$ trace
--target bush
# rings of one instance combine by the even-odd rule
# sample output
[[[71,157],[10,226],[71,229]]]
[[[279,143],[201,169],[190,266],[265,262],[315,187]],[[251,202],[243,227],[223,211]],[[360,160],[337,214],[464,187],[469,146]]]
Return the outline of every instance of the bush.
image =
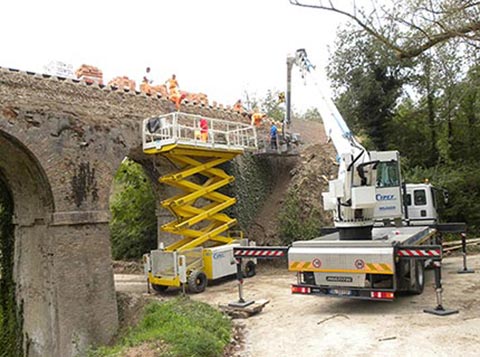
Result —
[[[15,293],[15,283],[13,277],[14,245],[14,227],[12,221],[13,203],[0,185],[0,357],[13,356],[19,356],[23,355],[22,348],[23,339],[22,328],[22,313],[16,304]]]
[[[190,356],[207,357],[222,356],[225,346],[229,343],[231,336],[231,322],[229,318],[207,304],[193,301],[188,298],[181,297],[163,303],[153,302],[146,306],[143,317],[139,324],[128,333],[117,346],[99,349],[90,355],[95,356],[112,356],[130,346],[137,346],[147,342],[153,342],[163,341],[167,346],[167,352],[163,355],[174,356]]]
[[[316,207],[304,207],[295,192],[290,191],[287,195],[278,217],[279,221],[279,231],[282,242],[287,245],[297,240],[308,240],[319,236],[321,232],[321,226],[320,213]]]
[[[138,259],[145,253],[157,247],[157,221],[155,213],[156,206],[154,194],[148,178],[145,174],[141,166],[130,160],[125,160],[120,167],[114,179],[114,192],[111,203],[112,220],[110,224],[112,245],[112,254],[114,259]]]
[[[440,212],[441,220],[447,222],[466,222],[470,233],[475,234],[480,234],[480,182],[477,177],[480,177],[480,167],[471,164],[467,165],[461,165],[457,163],[455,166],[445,165],[441,165],[431,168],[416,167],[410,170],[405,173],[406,181],[414,183],[418,182],[422,182],[427,178],[435,187],[447,189],[449,196],[449,201],[445,208]]]

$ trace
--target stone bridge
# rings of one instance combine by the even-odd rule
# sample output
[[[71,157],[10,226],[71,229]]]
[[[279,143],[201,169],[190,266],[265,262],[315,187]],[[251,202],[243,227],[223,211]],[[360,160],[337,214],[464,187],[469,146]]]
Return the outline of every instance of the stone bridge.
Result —
[[[23,310],[24,345],[28,356],[69,356],[81,354],[88,346],[108,342],[116,332],[118,324],[117,308],[112,269],[109,225],[109,198],[113,177],[123,159],[129,157],[143,164],[153,177],[158,175],[153,171],[152,159],[142,154],[140,122],[151,115],[171,112],[175,107],[165,98],[72,80],[0,68],[0,190],[13,201],[13,217],[15,244],[14,269],[17,303]],[[183,106],[181,111],[230,120],[244,120],[239,113],[190,103]],[[160,196],[165,194],[160,188],[155,191]]]

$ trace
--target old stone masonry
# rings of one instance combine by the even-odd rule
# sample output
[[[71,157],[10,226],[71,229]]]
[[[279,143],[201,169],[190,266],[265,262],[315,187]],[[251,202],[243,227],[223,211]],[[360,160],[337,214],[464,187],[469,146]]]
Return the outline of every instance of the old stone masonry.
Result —
[[[117,331],[118,320],[111,259],[109,232],[109,196],[113,177],[123,159],[129,157],[143,165],[154,179],[165,163],[154,163],[142,153],[140,124],[146,117],[174,111],[173,103],[160,95],[149,95],[129,90],[38,74],[0,68],[0,183],[6,188],[13,200],[14,212],[13,218],[15,242],[14,275],[17,303],[23,310],[24,347],[28,356],[70,356],[81,354],[89,346],[108,342]],[[240,113],[187,102],[181,110],[190,113],[230,120],[244,120]],[[156,192],[160,198],[169,196],[165,188],[157,187]],[[160,225],[165,218],[159,215]]]

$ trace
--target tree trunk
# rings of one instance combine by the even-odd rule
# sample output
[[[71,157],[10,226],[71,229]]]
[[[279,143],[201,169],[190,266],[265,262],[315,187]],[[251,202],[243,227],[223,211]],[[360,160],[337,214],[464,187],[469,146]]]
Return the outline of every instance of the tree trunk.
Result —
[[[426,77],[427,103],[428,123],[429,123],[431,143],[430,144],[430,155],[429,162],[431,166],[434,166],[438,158],[437,138],[435,118],[435,107],[434,103],[435,95],[433,87],[432,89],[431,76],[431,63],[427,62],[425,69],[426,73]]]

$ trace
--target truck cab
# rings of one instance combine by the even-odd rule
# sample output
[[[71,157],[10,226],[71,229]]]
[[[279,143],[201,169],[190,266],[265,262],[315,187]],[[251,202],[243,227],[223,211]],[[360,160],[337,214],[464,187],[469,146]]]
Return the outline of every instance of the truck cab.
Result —
[[[445,193],[443,193],[429,183],[422,183],[420,184],[406,184],[405,204],[407,209],[407,219],[410,225],[424,225],[433,224],[438,222],[438,211],[441,201],[438,196],[443,195],[445,199]]]

